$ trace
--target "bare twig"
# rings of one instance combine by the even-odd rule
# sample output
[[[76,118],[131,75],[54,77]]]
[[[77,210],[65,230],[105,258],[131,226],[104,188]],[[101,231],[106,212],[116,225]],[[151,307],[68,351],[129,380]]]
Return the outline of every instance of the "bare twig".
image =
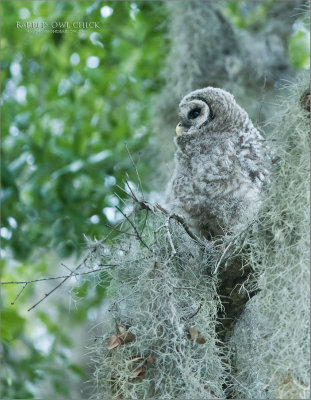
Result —
[[[63,263],[61,263],[61,266],[65,267],[66,269],[72,273],[74,272],[67,266]]]
[[[61,266],[65,267],[67,270],[74,274],[73,270],[72,270],[67,266],[63,263],[61,263]],[[74,275],[76,280],[77,280],[77,276],[75,275]]]
[[[140,240],[140,241],[147,249],[151,251],[150,247],[147,245],[138,231],[135,225],[134,224],[126,214],[117,206],[116,205],[117,210],[122,214],[131,225],[133,228],[136,234],[137,239]]]
[[[70,278],[76,275],[69,275],[60,282],[60,283],[47,293],[46,293],[44,297],[42,298],[31,307],[26,311],[31,311],[33,309],[43,301],[55,291],[61,286]]]
[[[108,224],[105,224],[105,226],[119,233],[125,234],[131,236],[136,236],[135,234],[125,231],[118,229],[115,227]]]
[[[170,217],[168,217],[166,222],[165,224],[167,231],[167,233],[169,241],[172,251],[171,255],[167,261],[166,263],[168,263],[176,254],[176,250],[173,243],[169,227]]]
[[[202,307],[202,303],[201,302],[197,310],[186,319],[191,319],[192,318],[199,313],[199,312]]]
[[[225,249],[222,254],[217,264],[213,273],[215,276],[224,258],[227,253],[228,249],[229,250],[233,243],[233,241],[231,241]]]
[[[135,164],[128,148],[127,144],[125,144],[129,157],[135,170],[137,178],[139,183],[140,189],[142,196],[143,201],[144,199],[144,194],[142,185],[141,180],[139,175],[138,170]]]
[[[167,231],[167,235],[172,251],[170,259],[174,257],[177,253],[172,238],[169,225],[172,218],[182,225],[187,234],[200,245],[206,248],[206,244],[192,232],[183,218],[176,214],[169,214],[164,208],[157,204],[156,207],[145,201],[138,200],[127,180],[125,185],[129,188],[130,194],[120,187],[118,187],[133,199],[142,209],[146,210],[146,214],[141,231],[140,233],[132,220],[125,213],[120,207],[116,206],[116,208],[124,217],[129,223],[133,229],[134,233],[127,232],[119,229],[113,226],[109,226],[110,230],[109,234],[98,243],[89,251],[81,262],[72,270],[64,264],[61,265],[70,271],[69,275],[64,275],[41,278],[27,281],[20,281],[0,282],[0,285],[14,284],[19,285],[24,285],[12,303],[14,304],[28,284],[45,281],[56,280],[61,280],[55,287],[48,292],[27,311],[31,311],[59,288],[68,280],[73,277],[91,274],[102,271],[109,268],[117,266],[117,264],[103,264],[99,267],[85,272],[78,272],[81,267],[85,265],[89,259],[96,250],[99,244],[103,242],[111,235],[112,231],[116,231],[128,235],[135,236],[149,251],[153,251],[145,241],[142,236],[146,223],[149,212],[155,213],[158,210],[167,216],[166,222],[163,226]],[[132,158],[129,153],[129,155],[138,175],[137,169]],[[184,288],[180,287],[180,289],[195,289],[193,288]],[[141,182],[140,187],[142,191]]]
[[[193,233],[189,227],[184,219],[184,218],[177,214],[172,214],[171,213],[170,218],[175,220],[180,224],[181,224],[184,229],[189,236],[202,247],[205,248],[206,248],[206,243],[204,243],[198,236]]]
[[[11,303],[11,305],[14,305],[17,300],[20,296],[26,287],[28,283],[25,283],[25,284],[22,288],[18,293],[15,298]]]
[[[128,180],[125,180],[124,182],[125,184],[128,188],[132,196],[132,197],[135,201],[139,201],[133,191],[129,183],[129,177],[127,173],[126,173]]]
[[[160,205],[161,204],[156,203],[156,207],[163,213],[166,215],[169,213]]]
[[[114,185],[126,194],[126,195],[131,197],[133,196],[129,193],[119,185],[118,184]],[[122,198],[123,202],[124,202],[124,201]],[[133,199],[134,201],[134,198]]]
[[[76,275],[76,271],[80,269],[83,265],[85,265],[89,257],[96,251],[97,247],[98,246],[94,246],[87,254],[79,265],[75,268],[71,274],[65,277],[64,278],[60,283],[47,293],[46,293],[44,297],[42,298],[26,311],[30,311],[33,309],[49,296],[54,292],[67,281],[71,277]],[[99,243],[103,243],[110,236],[112,231],[110,231],[103,239],[99,241]]]
[[[201,246],[201,247],[206,248],[206,243],[204,243],[198,236],[193,233],[186,222],[183,217],[177,214],[169,214],[169,212],[163,208],[160,204],[156,203],[156,208],[164,214],[169,216],[170,219],[174,219],[175,220],[180,224],[181,224],[184,229],[189,236]],[[146,208],[146,201],[143,206]],[[148,208],[152,210],[151,206],[148,206],[151,208]]]
[[[126,203],[123,198],[121,198],[115,191],[114,194],[123,204],[127,204]],[[124,188],[122,188],[118,185],[114,185],[117,187],[121,190],[128,194],[127,192],[122,189]]]
[[[197,243],[201,246],[201,247],[206,248],[206,243],[200,239],[197,235],[193,233],[183,217],[177,214],[171,214],[160,205],[157,202],[155,207],[149,203],[145,201],[139,201],[135,195],[134,196],[131,190],[131,198],[137,203],[138,203],[141,208],[152,212],[155,213],[156,208],[157,209],[161,212],[166,215],[169,215],[169,219],[173,219],[175,220],[180,224],[181,224],[184,229],[189,236]],[[128,219],[121,210],[117,207],[118,210]],[[133,227],[135,229],[131,221],[129,221]],[[124,191],[120,186],[119,188]]]
[[[103,265],[107,268],[97,268],[89,271],[77,273],[73,271],[71,274],[67,275],[52,277],[41,278],[33,280],[25,281],[14,281],[0,282],[1,285],[14,284],[23,284],[27,285],[33,283],[44,281],[54,280],[61,279],[66,279],[66,280],[72,277],[87,275],[96,272],[102,271],[113,267],[118,266],[118,264],[107,264]]]
[[[148,211],[150,210],[146,210],[145,218],[144,221],[143,226],[141,230],[140,235],[142,235],[146,225],[146,223],[148,216]]]

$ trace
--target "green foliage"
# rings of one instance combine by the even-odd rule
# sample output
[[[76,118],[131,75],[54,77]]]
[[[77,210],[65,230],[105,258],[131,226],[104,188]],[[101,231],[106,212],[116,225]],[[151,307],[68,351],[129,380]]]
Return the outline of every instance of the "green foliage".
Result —
[[[2,303],[4,307],[2,313],[1,339],[3,355],[3,365],[1,371],[1,398],[36,398],[44,393],[45,398],[66,397],[74,398],[81,396],[80,389],[86,377],[85,359],[79,355],[81,351],[81,340],[86,340],[83,333],[85,324],[94,319],[91,314],[98,315],[109,281],[103,272],[101,279],[102,284],[95,287],[88,281],[81,280],[77,282],[73,278],[70,284],[73,288],[72,293],[66,294],[71,289],[66,289],[50,298],[38,308],[31,312],[26,311],[35,302],[36,294],[40,297],[55,284],[54,282],[42,287],[42,282],[36,287],[30,283],[13,306],[9,304],[23,287],[6,285],[2,290]],[[3,273],[2,281],[18,280],[22,275],[24,279],[32,279],[35,273],[41,276],[56,276],[60,269],[50,267],[57,265],[58,259],[49,255],[40,259],[40,264],[18,263],[10,264],[10,273]],[[67,270],[63,269],[60,274],[67,274]],[[69,307],[70,302],[74,304]]]
[[[269,9],[273,3],[273,1],[257,2],[242,1],[238,0],[239,1],[227,1],[223,8],[223,12],[226,17],[230,20],[232,24],[241,29],[257,30],[261,28],[265,25],[266,21],[267,13]]]
[[[245,29],[249,31],[257,32],[261,29],[264,28],[267,22],[267,15],[274,3],[273,1],[253,2],[240,0],[238,1],[227,1],[222,9],[223,13],[230,21],[233,25],[240,29]],[[299,28],[288,38],[288,56],[291,63],[296,69],[308,69],[310,66],[310,41],[309,18],[305,15],[307,11],[302,9],[297,12],[297,20],[295,24]],[[306,21],[302,20],[306,17]]]
[[[290,36],[289,41],[289,58],[294,67],[301,69],[305,69],[310,67],[310,32],[306,29],[301,29]]]
[[[50,276],[65,275],[70,272],[60,265],[60,257],[71,268],[85,248],[83,235],[101,238],[107,234],[106,223],[114,224],[121,216],[112,208],[116,205],[123,207],[124,192],[117,185],[123,187],[127,172],[130,180],[135,180],[135,172],[124,145],[126,141],[139,170],[146,192],[151,188],[149,181],[154,144],[150,123],[153,98],[161,90],[163,63],[168,50],[166,9],[161,2],[43,1],[26,1],[1,1],[2,26],[1,55],[2,118],[1,122],[2,140],[1,158],[3,211],[1,232],[3,252],[2,281],[30,280]],[[32,312],[26,311],[59,281],[29,284],[17,299],[22,286],[8,285],[2,288],[2,341],[1,398],[88,398],[89,392],[80,393],[82,384],[88,378],[87,361],[81,354],[81,343],[86,343],[88,338],[84,336],[89,324],[97,324],[110,279],[107,273],[101,272],[99,285],[73,278]],[[255,32],[264,25],[271,2],[228,1],[222,4],[229,19],[240,28]],[[16,27],[16,22],[37,21],[39,17],[46,21],[99,21],[100,28],[71,33],[32,33]],[[306,52],[305,41],[298,32],[290,38],[289,51],[290,59],[297,68],[305,67]],[[174,60],[183,69],[179,53]],[[217,37],[211,42],[218,46]]]
[[[1,338],[8,341],[12,340],[23,330],[25,323],[25,318],[21,317],[15,310],[11,309],[5,309],[1,314],[1,316],[5,322],[5,323],[6,324],[1,326]]]
[[[2,226],[8,229],[4,241],[4,247],[12,250],[16,258],[23,259],[32,253],[34,242],[37,247],[56,249],[63,258],[80,249],[84,234],[99,237],[105,233],[104,224],[108,222],[103,210],[119,200],[111,195],[116,192],[121,198],[125,195],[113,185],[121,185],[127,171],[130,175],[133,168],[125,150],[125,139],[133,155],[147,146],[149,134],[150,100],[161,84],[157,72],[161,67],[165,49],[163,45],[162,12],[158,4],[107,3],[113,13],[107,18],[102,17],[100,11],[106,3],[96,2],[4,2],[2,6],[4,15],[2,53],[3,113],[6,117],[2,121],[3,143],[3,202],[5,209],[2,218]],[[21,22],[34,21],[40,16],[47,21],[100,21],[99,31],[86,30],[75,33],[28,33],[15,27],[24,11],[28,9],[28,18]],[[139,169],[143,179],[148,173],[147,160],[143,153]],[[97,68],[92,67],[91,60],[99,64]]]
[[[161,4],[132,2],[9,1],[1,2],[2,16],[2,70],[1,81],[3,96],[1,129],[2,133],[2,198],[3,206],[1,234],[5,257],[2,270],[2,281],[30,280],[47,276],[66,275],[70,271],[59,267],[59,260],[54,253],[72,265],[83,250],[84,234],[90,237],[103,237],[107,232],[106,223],[114,224],[120,216],[112,210],[116,203],[122,207],[123,191],[115,185],[124,187],[125,171],[133,180],[135,173],[125,147],[125,141],[139,167],[141,176],[145,181],[151,167],[147,148],[150,137],[149,119],[152,97],[162,85],[159,76],[166,50],[163,21],[165,17]],[[106,291],[105,284],[95,287],[73,278],[63,291],[57,292],[39,307],[28,313],[27,309],[58,281],[28,285],[16,301],[15,305],[10,305],[23,286],[7,286],[3,288],[2,339],[4,365],[2,371],[1,398],[82,397],[80,390],[85,377],[86,363],[80,354],[83,326],[98,315]],[[72,33],[32,33],[16,27],[16,22],[37,21],[40,16],[44,22],[61,21],[97,21],[101,27]],[[75,306],[70,313],[69,303]],[[103,273],[103,282],[109,283]]]

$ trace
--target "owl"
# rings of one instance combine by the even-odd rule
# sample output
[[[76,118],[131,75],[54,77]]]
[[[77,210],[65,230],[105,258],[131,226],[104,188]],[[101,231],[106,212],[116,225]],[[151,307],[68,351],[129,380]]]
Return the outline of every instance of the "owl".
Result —
[[[185,96],[179,104],[179,113],[180,121],[176,128],[175,142],[177,149],[175,155],[175,168],[167,189],[167,201],[171,212],[182,214],[186,219],[188,223],[200,236],[208,238],[233,232],[253,219],[258,211],[262,200],[264,190],[268,182],[269,151],[266,142],[249,118],[247,112],[238,105],[232,95],[224,90],[211,87],[196,90]]]

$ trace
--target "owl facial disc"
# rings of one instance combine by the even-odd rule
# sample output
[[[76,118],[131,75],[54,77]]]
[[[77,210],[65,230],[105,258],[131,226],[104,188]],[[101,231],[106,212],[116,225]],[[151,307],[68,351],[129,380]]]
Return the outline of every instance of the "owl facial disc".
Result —
[[[178,124],[176,128],[176,134],[179,135],[186,133],[192,128],[197,129],[208,123],[211,118],[212,114],[210,108],[207,103],[203,99],[195,98],[186,98],[181,103],[179,107],[180,111],[179,115],[181,120]]]

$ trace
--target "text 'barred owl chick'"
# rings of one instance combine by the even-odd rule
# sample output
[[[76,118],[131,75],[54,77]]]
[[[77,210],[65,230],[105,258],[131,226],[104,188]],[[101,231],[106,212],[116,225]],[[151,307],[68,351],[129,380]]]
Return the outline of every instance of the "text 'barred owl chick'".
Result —
[[[175,154],[175,169],[168,187],[168,200],[171,211],[182,214],[199,235],[206,237],[230,231],[235,231],[238,227],[252,219],[258,211],[261,201],[263,189],[268,180],[267,166],[269,157],[264,139],[253,125],[246,112],[235,101],[234,97],[224,90],[209,87],[192,92],[184,97],[179,106],[180,121],[176,128],[177,137],[175,139],[177,150]]]

